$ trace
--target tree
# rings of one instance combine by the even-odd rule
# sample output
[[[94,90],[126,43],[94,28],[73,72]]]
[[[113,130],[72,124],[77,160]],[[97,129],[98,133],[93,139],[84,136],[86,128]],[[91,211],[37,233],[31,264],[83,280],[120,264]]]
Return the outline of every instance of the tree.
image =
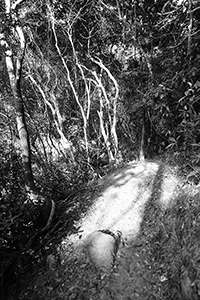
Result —
[[[33,176],[31,161],[31,152],[29,135],[25,118],[25,108],[24,110],[25,102],[22,93],[21,87],[22,69],[26,45],[24,32],[18,16],[18,9],[23,0],[12,3],[10,0],[5,0],[5,10],[3,13],[3,20],[0,33],[0,44],[3,50],[5,57],[5,62],[7,70],[14,102],[15,110],[15,114],[17,127],[21,148],[21,154],[24,173],[26,192],[32,208],[36,202],[39,205],[38,210],[44,213],[43,217],[47,222],[42,230],[43,231],[49,228],[55,211],[55,204],[53,200],[45,199],[44,197],[36,187]]]
[[[22,153],[22,161],[24,166],[26,187],[28,192],[32,192],[35,191],[35,187],[32,170],[31,163],[31,154],[29,137],[26,123],[25,118],[24,105],[22,96],[21,91],[21,80],[22,66],[24,57],[24,53],[26,44],[24,35],[23,30],[15,16],[16,14],[17,8],[21,1],[17,1],[11,5],[11,0],[5,0],[5,9],[4,18],[1,30],[0,37],[0,44],[4,51],[5,55],[5,59],[7,70],[9,76],[10,84],[13,95],[15,105],[16,119],[17,127],[21,145]],[[14,58],[12,47],[15,45],[11,45],[11,38],[8,38],[8,33],[10,34],[17,45],[15,46],[16,56]]]

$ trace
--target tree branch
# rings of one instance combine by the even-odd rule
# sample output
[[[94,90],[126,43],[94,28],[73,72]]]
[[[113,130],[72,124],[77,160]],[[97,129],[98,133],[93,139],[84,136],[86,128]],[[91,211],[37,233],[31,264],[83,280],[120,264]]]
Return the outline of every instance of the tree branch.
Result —
[[[25,1],[26,0],[18,0],[12,4],[11,9],[14,10],[15,10],[17,6],[21,3]]]

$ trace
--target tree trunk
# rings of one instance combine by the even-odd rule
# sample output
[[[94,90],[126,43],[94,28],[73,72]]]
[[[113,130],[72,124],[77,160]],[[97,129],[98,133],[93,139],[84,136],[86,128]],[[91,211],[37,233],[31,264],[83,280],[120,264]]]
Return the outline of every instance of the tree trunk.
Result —
[[[26,187],[28,191],[33,191],[35,190],[35,186],[33,176],[31,164],[31,152],[29,138],[28,132],[25,120],[24,107],[22,98],[19,87],[16,86],[16,83],[15,86],[11,89],[15,90],[14,95],[16,114],[16,121],[20,140],[22,155],[22,161],[24,169]]]
[[[141,135],[140,150],[140,154],[139,159],[140,161],[144,161],[145,159],[144,151],[145,137],[145,108],[143,111],[142,126]]]
[[[29,138],[28,132],[25,120],[24,106],[22,97],[21,92],[21,78],[22,64],[24,56],[25,46],[25,40],[22,28],[17,24],[13,33],[17,33],[19,43],[19,47],[17,52],[16,65],[14,65],[14,60],[11,47],[8,43],[5,36],[4,32],[0,33],[0,44],[4,50],[5,56],[6,65],[8,73],[11,88],[14,100],[16,116],[16,120],[18,132],[20,140],[22,156],[22,161],[24,169],[25,175],[25,184],[28,192],[35,191],[35,187],[31,165],[31,154]],[[9,8],[10,10],[9,4],[6,8],[6,13],[10,13]]]

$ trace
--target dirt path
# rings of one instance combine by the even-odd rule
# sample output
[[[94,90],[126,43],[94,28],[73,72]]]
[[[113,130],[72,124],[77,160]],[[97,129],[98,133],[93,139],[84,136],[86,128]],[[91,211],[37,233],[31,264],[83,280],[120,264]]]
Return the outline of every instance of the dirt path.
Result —
[[[43,270],[37,275],[32,283],[33,288],[19,298],[22,300],[33,299],[106,300],[144,300],[169,299],[164,295],[168,287],[167,277],[162,259],[162,249],[164,245],[166,232],[162,227],[162,216],[172,207],[175,200],[182,191],[182,183],[176,174],[176,170],[161,163],[151,162],[133,162],[104,177],[96,183],[92,183],[84,193],[76,200],[85,209],[76,225],[78,229],[78,233],[70,234],[64,238],[57,248],[58,263],[55,255],[47,259],[48,270]],[[114,233],[118,231],[122,233],[122,242],[119,247],[113,272],[109,274],[101,273],[91,262],[82,250],[82,246],[92,232],[108,229]]]
[[[93,205],[89,209],[79,223],[82,239],[92,231],[103,229],[108,229],[114,232],[118,230],[122,232],[123,238],[129,242],[134,242],[140,231],[141,221],[142,223],[146,203],[150,200],[149,199],[156,196],[158,198],[158,205],[164,209],[168,207],[173,200],[174,196],[180,183],[176,175],[172,173],[172,169],[161,164],[150,162],[135,163],[131,162],[125,167],[116,171],[111,175],[109,175],[99,181],[98,184],[99,192]],[[80,235],[79,234],[69,237],[72,241],[77,239]]]
[[[116,262],[116,267],[110,278],[102,285],[99,294],[99,299],[119,299],[123,300],[134,299],[161,299],[162,295],[160,286],[165,278],[163,274],[154,276],[154,272],[152,266],[152,262],[148,261],[148,254],[150,245],[148,245],[145,235],[141,228],[145,225],[144,220],[145,210],[147,203],[151,203],[153,198],[153,206],[157,206],[163,211],[172,205],[174,197],[177,196],[177,191],[180,187],[180,182],[176,175],[174,170],[162,164],[149,162],[144,162],[140,163],[131,163],[124,167],[98,181],[98,191],[93,204],[78,224],[80,226],[79,233],[71,236],[66,240],[66,244],[71,243],[77,247],[86,239],[87,235],[96,230],[108,229],[114,233],[119,230],[122,234],[124,243],[120,245]],[[145,219],[148,220],[148,214]]]

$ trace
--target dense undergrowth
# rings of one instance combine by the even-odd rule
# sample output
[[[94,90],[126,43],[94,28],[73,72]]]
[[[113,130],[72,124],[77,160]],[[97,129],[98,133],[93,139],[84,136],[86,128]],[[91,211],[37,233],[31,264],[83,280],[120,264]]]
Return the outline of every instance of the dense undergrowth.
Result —
[[[101,169],[101,172],[94,170],[81,155],[77,159],[79,163],[69,165],[64,160],[60,160],[39,165],[34,164],[35,181],[38,189],[43,196],[47,199],[53,199],[56,205],[56,213],[50,231],[40,235],[41,229],[45,226],[47,221],[45,212],[39,208],[37,203],[33,206],[26,194],[24,175],[22,163],[19,154],[4,141],[4,149],[2,145],[0,152],[1,152],[0,160],[1,166],[0,191],[0,216],[1,220],[0,225],[0,266],[1,274],[0,291],[1,299],[6,299],[7,293],[11,294],[16,292],[17,285],[16,284],[32,266],[39,264],[44,259],[43,250],[51,241],[60,229],[69,231],[73,231],[73,224],[79,217],[79,210],[84,211],[83,205],[74,202],[73,198],[80,194],[86,183],[93,180],[106,173],[106,169]],[[63,210],[68,210],[68,220],[63,214]]]
[[[156,197],[148,204],[147,211],[148,217],[144,220],[145,224],[143,233],[148,242],[150,263],[153,269],[153,272],[159,272],[160,276],[159,279],[162,283],[163,287],[163,299],[199,299],[200,293],[199,278],[200,280],[199,251],[200,240],[199,237],[199,229],[200,195],[199,190],[190,186],[188,191],[188,187],[180,193],[180,194],[174,201],[173,205],[169,208],[165,210],[160,209],[152,203],[157,200]]]

